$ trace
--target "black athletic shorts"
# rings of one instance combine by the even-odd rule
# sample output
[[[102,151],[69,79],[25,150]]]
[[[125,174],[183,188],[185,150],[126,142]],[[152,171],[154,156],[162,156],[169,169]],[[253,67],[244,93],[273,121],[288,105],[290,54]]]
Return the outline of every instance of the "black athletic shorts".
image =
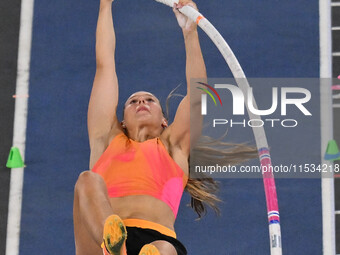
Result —
[[[138,255],[142,247],[146,244],[150,243],[154,241],[161,240],[167,241],[172,244],[175,248],[177,252],[178,255],[187,255],[187,253],[186,249],[182,243],[176,239],[172,237],[162,234],[159,232],[155,230],[143,228],[135,227],[130,227],[126,226],[127,232],[127,238],[126,242],[127,252],[128,255]]]

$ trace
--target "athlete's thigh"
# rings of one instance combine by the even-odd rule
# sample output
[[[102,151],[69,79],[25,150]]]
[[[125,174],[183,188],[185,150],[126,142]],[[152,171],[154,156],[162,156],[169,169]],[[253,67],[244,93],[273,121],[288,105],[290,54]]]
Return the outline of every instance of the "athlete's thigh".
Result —
[[[76,255],[102,255],[102,250],[94,240],[88,231],[83,223],[82,224],[81,216],[78,204],[77,198],[75,195],[74,206],[73,214],[74,226],[74,231],[75,241]]]

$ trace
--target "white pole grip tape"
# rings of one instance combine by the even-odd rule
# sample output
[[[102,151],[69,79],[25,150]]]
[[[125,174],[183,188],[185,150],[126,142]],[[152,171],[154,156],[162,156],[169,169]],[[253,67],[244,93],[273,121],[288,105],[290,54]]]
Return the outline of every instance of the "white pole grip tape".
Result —
[[[172,8],[174,4],[174,3],[178,3],[180,1],[178,0],[156,0],[156,1],[164,4],[167,5]]]
[[[199,16],[203,16],[200,13],[191,7],[189,6],[183,6],[179,11],[188,17],[192,20],[196,22],[196,21]],[[174,4],[179,2],[179,0],[156,0],[156,1],[164,4],[172,8]]]

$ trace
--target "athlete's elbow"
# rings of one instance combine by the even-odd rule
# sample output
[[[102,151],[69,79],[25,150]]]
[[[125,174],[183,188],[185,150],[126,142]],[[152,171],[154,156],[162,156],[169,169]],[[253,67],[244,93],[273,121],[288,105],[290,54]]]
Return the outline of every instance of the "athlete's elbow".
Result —
[[[114,61],[108,60],[98,59],[97,57],[96,64],[96,68],[97,72],[99,70],[109,70],[115,72],[115,65]]]

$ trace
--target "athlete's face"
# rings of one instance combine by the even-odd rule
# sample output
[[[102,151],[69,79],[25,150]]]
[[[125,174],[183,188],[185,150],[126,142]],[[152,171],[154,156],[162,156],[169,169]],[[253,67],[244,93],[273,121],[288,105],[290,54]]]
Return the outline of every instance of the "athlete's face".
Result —
[[[131,95],[128,99],[125,104],[124,111],[124,116],[123,127],[128,129],[137,124],[153,125],[157,128],[167,126],[166,121],[163,115],[161,106],[159,100],[152,94],[148,92],[143,91],[139,91]]]

